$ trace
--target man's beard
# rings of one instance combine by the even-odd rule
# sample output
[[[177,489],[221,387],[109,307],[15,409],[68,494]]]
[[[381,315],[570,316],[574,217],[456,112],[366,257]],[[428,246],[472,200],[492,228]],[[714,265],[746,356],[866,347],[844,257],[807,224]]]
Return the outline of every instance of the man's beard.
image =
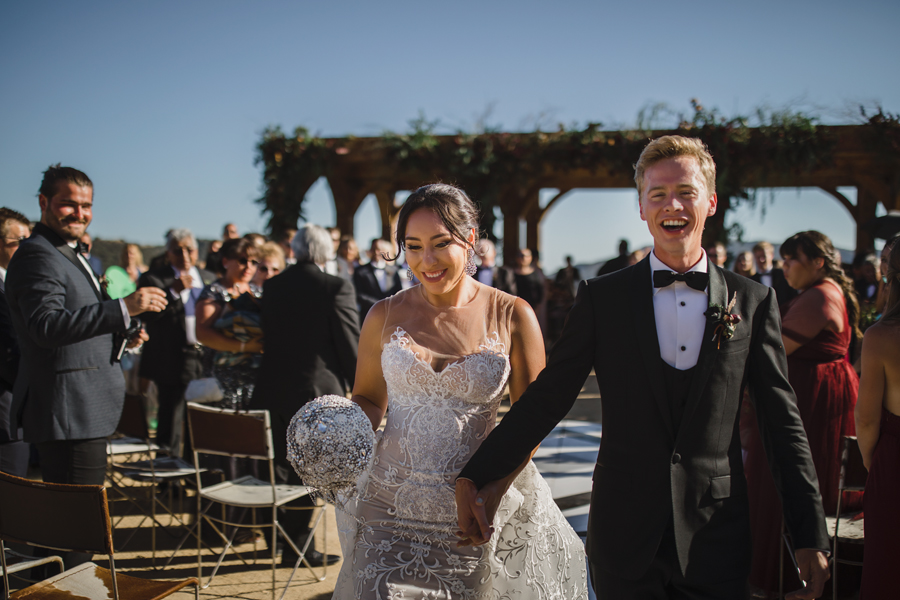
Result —
[[[48,221],[49,227],[57,233],[66,242],[79,241],[84,234],[89,223],[83,220],[61,219],[52,216]],[[70,228],[74,225],[81,225],[80,233],[73,233]]]

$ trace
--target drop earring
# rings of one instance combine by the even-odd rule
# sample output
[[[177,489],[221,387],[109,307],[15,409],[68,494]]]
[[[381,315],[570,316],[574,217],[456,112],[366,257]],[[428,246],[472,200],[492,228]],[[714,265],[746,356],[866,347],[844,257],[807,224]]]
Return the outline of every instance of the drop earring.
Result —
[[[406,275],[409,281],[413,281],[414,279],[414,275],[411,269],[411,268],[408,267],[406,273]]]
[[[474,260],[474,250],[469,247],[467,260],[465,268],[465,273],[470,276],[474,277],[477,271],[477,267]]]

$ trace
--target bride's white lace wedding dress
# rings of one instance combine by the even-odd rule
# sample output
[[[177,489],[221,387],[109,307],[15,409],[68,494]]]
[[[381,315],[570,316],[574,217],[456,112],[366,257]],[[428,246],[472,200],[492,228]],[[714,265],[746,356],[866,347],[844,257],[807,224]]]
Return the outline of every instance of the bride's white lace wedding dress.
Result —
[[[337,511],[344,560],[333,598],[338,599],[418,600],[471,598],[506,599],[587,599],[584,546],[552,500],[548,486],[530,461],[503,499],[494,521],[495,533],[487,546],[456,548],[457,515],[454,490],[455,477],[494,426],[499,402],[510,372],[508,353],[510,321],[515,298],[480,283],[475,298],[464,307],[438,308],[429,305],[417,285],[386,300],[381,362],[389,399],[386,428],[378,435],[374,461],[360,482],[358,498],[347,504],[347,513]]]

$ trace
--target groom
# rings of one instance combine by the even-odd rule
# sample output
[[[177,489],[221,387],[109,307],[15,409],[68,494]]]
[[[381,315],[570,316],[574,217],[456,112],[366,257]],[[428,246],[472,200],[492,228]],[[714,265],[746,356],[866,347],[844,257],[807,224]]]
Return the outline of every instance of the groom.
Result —
[[[783,502],[785,520],[797,550],[795,554],[807,587],[788,598],[818,598],[829,576],[826,554],[829,544],[815,472],[804,429],[787,376],[777,301],[771,289],[710,264],[700,244],[705,220],[716,212],[715,164],[701,141],[673,135],[650,141],[636,165],[635,179],[640,197],[640,213],[654,239],[654,253],[635,266],[582,283],[562,334],[545,368],[473,456],[457,480],[457,501],[464,544],[485,542],[492,533],[489,520],[504,489],[502,481],[529,457],[532,450],[568,412],[591,368],[595,369],[602,397],[603,439],[595,469],[587,545],[593,583],[600,599],[659,598],[746,598],[751,549],[746,484],[743,472],[738,423],[743,390],[749,383],[754,393],[760,428]]]

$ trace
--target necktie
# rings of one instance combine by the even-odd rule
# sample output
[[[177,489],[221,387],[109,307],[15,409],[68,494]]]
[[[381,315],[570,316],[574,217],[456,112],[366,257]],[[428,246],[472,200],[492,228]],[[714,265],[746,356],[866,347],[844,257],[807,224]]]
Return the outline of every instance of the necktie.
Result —
[[[694,290],[701,291],[705,290],[708,285],[708,273],[693,271],[685,273],[677,273],[672,271],[658,270],[653,272],[653,279],[654,287],[659,288],[665,287],[676,281],[681,281],[685,283]]]

